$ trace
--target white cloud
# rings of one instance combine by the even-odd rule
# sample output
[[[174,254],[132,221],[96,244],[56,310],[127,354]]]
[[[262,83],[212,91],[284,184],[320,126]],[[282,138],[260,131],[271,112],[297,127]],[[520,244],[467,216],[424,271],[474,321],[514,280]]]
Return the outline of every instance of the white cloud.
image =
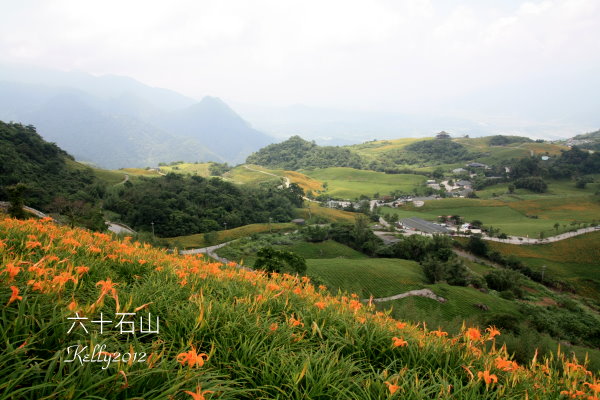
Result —
[[[170,1],[114,0],[92,1],[65,0],[45,1],[27,1],[4,3],[0,23],[0,62],[23,63],[62,69],[80,69],[96,73],[111,73],[129,75],[154,85],[168,87],[196,97],[211,94],[246,102],[271,103],[292,103],[396,109],[419,107],[487,86],[493,86],[541,75],[573,74],[582,70],[600,67],[600,42],[596,27],[600,14],[600,2],[592,0],[497,1],[495,8],[482,6],[481,1],[376,0],[231,0],[209,1],[183,0]]]

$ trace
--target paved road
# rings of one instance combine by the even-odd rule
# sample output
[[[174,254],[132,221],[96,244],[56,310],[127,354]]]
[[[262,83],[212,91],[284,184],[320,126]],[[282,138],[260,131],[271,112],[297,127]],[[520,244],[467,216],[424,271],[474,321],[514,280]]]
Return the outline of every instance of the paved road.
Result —
[[[537,239],[524,237],[514,236],[510,236],[506,239],[502,239],[494,237],[483,236],[482,239],[492,241],[511,244],[521,245],[538,244],[542,244],[560,241],[566,239],[576,236],[596,231],[600,231],[591,226],[587,228],[582,228],[576,231],[568,232],[554,236],[542,239]],[[469,237],[469,235],[453,235],[456,236],[465,237]]]
[[[495,237],[482,236],[482,239],[485,240],[518,245],[545,244],[564,240],[576,236],[597,231],[600,231],[591,226],[587,228],[582,228],[573,232],[569,232],[550,237],[543,239],[538,239],[515,236],[510,236],[506,239],[502,239]],[[394,232],[397,234],[401,234],[405,236],[410,236],[416,234],[427,236],[432,236],[431,234],[419,231],[411,230],[407,230],[403,232]],[[390,238],[384,238],[385,235],[390,236],[395,233],[380,231],[375,231],[373,232],[385,241],[390,242]],[[457,234],[452,236],[465,237],[470,237],[470,235]],[[380,224],[383,225],[383,219],[380,217]],[[390,225],[386,223],[386,227]]]

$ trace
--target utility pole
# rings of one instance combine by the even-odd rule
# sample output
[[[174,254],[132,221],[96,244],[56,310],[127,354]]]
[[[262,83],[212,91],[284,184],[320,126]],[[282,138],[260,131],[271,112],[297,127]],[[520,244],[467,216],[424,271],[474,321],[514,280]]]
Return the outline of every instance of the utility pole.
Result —
[[[155,236],[154,223],[152,220],[151,224],[152,228],[152,233],[154,239]]]
[[[542,266],[541,278],[542,284],[544,280],[545,269],[546,271],[547,266],[545,265]]]
[[[271,225],[272,221],[272,217],[269,217],[269,229],[270,233],[272,233],[272,229]]]

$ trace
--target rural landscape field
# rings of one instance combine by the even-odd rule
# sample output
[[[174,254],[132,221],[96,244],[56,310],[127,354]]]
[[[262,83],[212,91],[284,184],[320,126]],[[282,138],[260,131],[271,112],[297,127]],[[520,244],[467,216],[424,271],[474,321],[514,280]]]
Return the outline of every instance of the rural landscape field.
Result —
[[[0,400],[212,400],[370,400],[397,399],[600,400],[600,45],[597,32],[600,4],[597,0],[432,1],[428,0],[302,1],[182,0],[172,4],[153,0],[30,1],[3,4],[0,27]]]

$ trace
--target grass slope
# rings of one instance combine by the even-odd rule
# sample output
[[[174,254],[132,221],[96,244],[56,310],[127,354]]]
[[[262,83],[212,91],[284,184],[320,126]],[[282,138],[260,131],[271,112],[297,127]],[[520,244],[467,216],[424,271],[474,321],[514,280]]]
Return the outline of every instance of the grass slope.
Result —
[[[179,257],[137,243],[113,241],[107,235],[55,226],[51,222],[5,220],[0,223],[2,261],[0,303],[4,304],[0,317],[2,398],[39,399],[44,398],[159,399],[210,398],[233,399],[383,399],[392,397],[407,399],[443,398],[482,399],[559,399],[562,391],[580,390],[592,396],[596,377],[587,375],[585,367],[559,356],[550,361],[534,360],[529,367],[510,364],[504,351],[490,346],[491,335],[476,329],[465,330],[451,338],[391,319],[350,297],[329,297],[304,279],[284,275],[269,277],[259,272],[239,270],[190,256]],[[111,324],[120,317],[115,312],[150,313],[161,320],[159,333],[122,334]],[[75,311],[81,316],[111,320],[103,334],[87,321],[89,332],[78,326],[69,333]],[[103,363],[83,362],[95,344],[106,345],[106,353],[96,354]],[[89,346],[81,352],[82,362],[68,363],[70,346]],[[116,361],[130,352],[146,353],[142,360]]]
[[[589,234],[578,236],[550,244],[521,246],[494,242],[488,243],[491,249],[499,251],[504,254],[510,254],[519,258],[534,269],[540,270],[543,266],[547,267],[547,276],[566,280],[574,285],[578,293],[584,296],[600,300],[600,245],[600,232],[594,232]]]

